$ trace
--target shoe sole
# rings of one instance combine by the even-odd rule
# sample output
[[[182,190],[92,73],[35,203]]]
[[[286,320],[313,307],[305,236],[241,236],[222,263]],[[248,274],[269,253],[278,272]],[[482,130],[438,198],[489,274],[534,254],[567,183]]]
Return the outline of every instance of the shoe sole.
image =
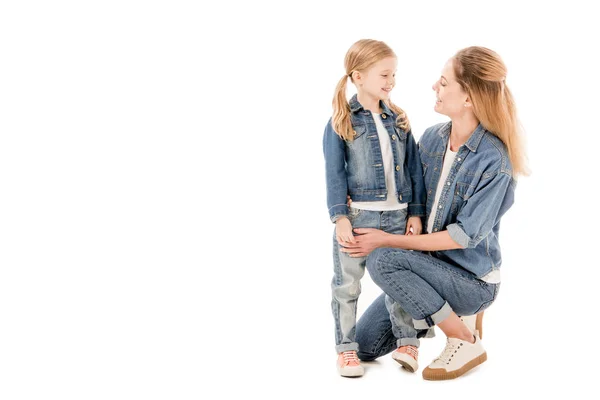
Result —
[[[487,360],[487,353],[485,352],[474,359],[470,361],[458,370],[448,372],[443,369],[432,369],[428,367],[423,371],[423,378],[426,380],[448,380],[457,378],[479,365]]]
[[[338,368],[338,371],[341,377],[360,377],[364,375],[364,368],[363,370],[357,369],[350,369],[342,370]]]
[[[407,362],[403,360],[398,360],[400,359],[393,358],[393,359],[409,372],[413,373],[415,372],[417,368],[415,368]]]

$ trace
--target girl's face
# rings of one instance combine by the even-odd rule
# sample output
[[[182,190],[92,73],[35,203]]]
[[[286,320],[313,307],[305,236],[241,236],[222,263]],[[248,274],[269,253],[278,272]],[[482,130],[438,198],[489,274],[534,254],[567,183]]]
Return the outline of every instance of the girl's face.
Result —
[[[471,103],[467,93],[463,90],[459,83],[456,81],[452,59],[450,59],[443,68],[441,77],[431,86],[436,93],[436,103],[433,109],[439,113],[453,118],[462,116],[466,112],[471,111]]]
[[[366,71],[355,74],[353,78],[357,86],[358,90],[372,98],[378,100],[386,100],[390,98],[391,91],[395,85],[395,76],[397,68],[397,59],[394,57],[389,57],[379,61],[374,64]]]

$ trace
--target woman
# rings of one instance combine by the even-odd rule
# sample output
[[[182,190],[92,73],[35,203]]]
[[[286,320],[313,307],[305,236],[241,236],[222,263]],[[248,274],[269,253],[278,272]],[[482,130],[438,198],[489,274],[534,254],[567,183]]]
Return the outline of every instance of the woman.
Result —
[[[344,251],[353,257],[368,256],[367,267],[373,280],[412,320],[415,328],[409,335],[414,340],[424,331],[436,325],[447,335],[446,349],[423,371],[423,378],[431,380],[453,379],[485,361],[487,357],[479,337],[468,328],[458,315],[479,314],[496,299],[500,282],[501,255],[498,239],[500,219],[513,203],[516,177],[526,171],[513,98],[505,82],[507,69],[498,54],[483,47],[470,47],[460,51],[445,64],[441,78],[432,86],[436,94],[435,111],[448,116],[452,121],[431,127],[422,135],[419,146],[427,195],[426,214],[427,235],[396,235],[373,229],[356,229],[355,243],[344,243]],[[389,315],[382,295],[368,309],[358,323],[356,336],[361,350],[359,356],[364,360],[373,359],[389,352],[394,348],[395,338],[390,335]],[[416,350],[403,345],[402,354],[417,360]]]

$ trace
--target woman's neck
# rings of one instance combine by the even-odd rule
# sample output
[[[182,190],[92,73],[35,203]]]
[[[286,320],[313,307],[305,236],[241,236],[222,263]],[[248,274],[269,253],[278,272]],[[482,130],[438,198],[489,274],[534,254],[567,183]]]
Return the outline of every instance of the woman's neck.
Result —
[[[469,113],[460,117],[452,119],[452,123],[450,137],[450,149],[453,151],[457,151],[459,147],[466,143],[479,124],[479,122],[473,113]]]
[[[365,93],[359,93],[361,92],[357,93],[357,99],[364,109],[378,114],[382,112],[379,102],[379,99],[377,99]]]

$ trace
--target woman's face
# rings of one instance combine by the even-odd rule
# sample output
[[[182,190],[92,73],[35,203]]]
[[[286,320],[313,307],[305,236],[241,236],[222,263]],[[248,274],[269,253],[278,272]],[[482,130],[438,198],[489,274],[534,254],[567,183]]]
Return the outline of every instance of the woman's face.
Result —
[[[461,116],[465,113],[471,111],[471,103],[467,94],[456,80],[453,65],[453,61],[451,58],[443,68],[441,77],[436,81],[432,87],[436,94],[436,103],[433,109],[439,113],[448,116],[452,118]]]

